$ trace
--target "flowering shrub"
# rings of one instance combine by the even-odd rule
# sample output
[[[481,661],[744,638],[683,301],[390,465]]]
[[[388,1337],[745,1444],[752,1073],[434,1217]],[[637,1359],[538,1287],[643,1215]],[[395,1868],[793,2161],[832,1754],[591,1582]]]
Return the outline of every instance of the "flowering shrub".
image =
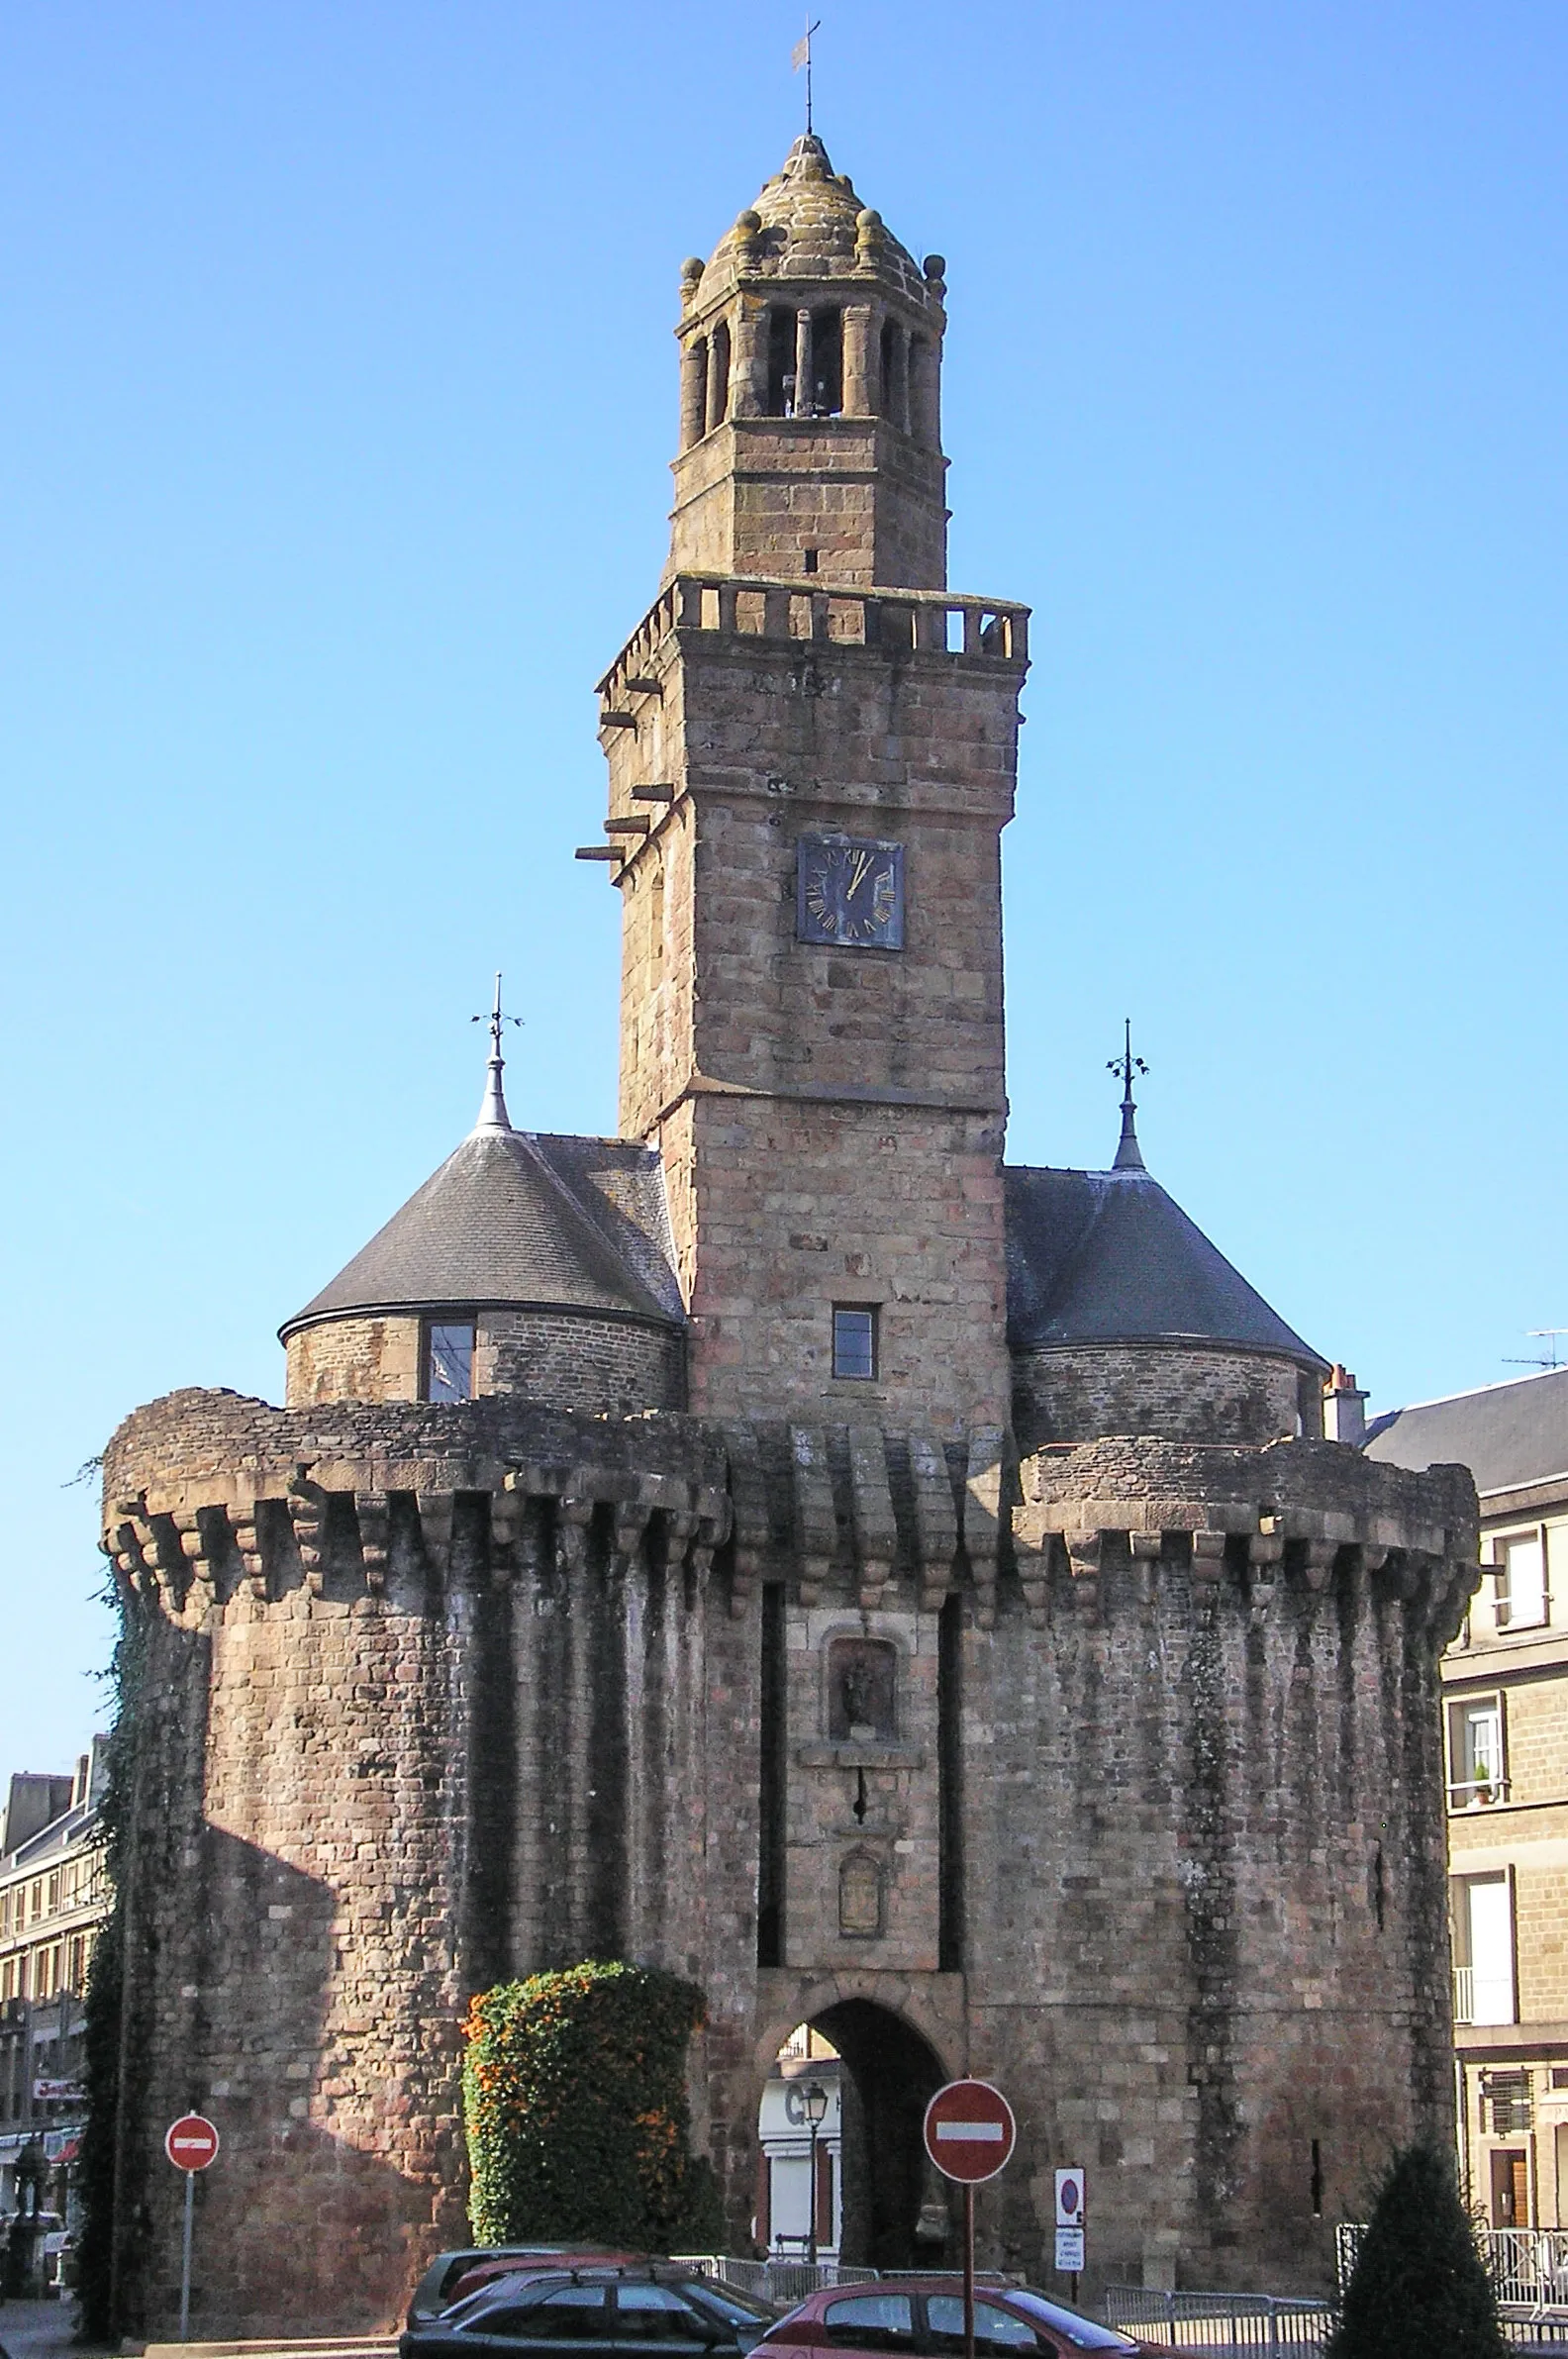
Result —
[[[691,2154],[684,2072],[689,2035],[705,2020],[701,1992],[674,1977],[622,1962],[591,1962],[497,1987],[474,1998],[466,2023],[463,2091],[472,2187],[469,2211],[476,2243],[598,2239],[638,2250],[715,2249],[722,2239],[721,2213],[711,2165]]]

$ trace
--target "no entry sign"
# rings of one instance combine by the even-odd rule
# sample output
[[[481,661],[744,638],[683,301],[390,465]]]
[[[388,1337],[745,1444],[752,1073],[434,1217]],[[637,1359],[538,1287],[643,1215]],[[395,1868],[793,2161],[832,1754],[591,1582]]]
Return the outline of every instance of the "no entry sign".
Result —
[[[203,2170],[215,2160],[220,2146],[219,2132],[211,2120],[194,2113],[181,2117],[171,2124],[165,2135],[165,2150],[170,2163],[188,2173]]]
[[[998,2175],[1010,2160],[1017,2136],[1016,2120],[1008,2101],[992,2085],[976,2080],[959,2080],[946,2085],[930,2101],[925,2117],[924,2138],[929,2158],[945,2177],[966,2185],[980,2184]]]

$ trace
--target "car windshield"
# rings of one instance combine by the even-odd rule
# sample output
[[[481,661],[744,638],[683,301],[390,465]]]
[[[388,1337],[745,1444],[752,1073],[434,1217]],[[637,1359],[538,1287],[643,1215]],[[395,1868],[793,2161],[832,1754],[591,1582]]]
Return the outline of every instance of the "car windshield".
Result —
[[[1035,2293],[1020,2290],[1009,2292],[1009,2302],[1028,2316],[1037,2319],[1079,2349],[1135,2353],[1139,2346],[1124,2334],[1053,2303]]]

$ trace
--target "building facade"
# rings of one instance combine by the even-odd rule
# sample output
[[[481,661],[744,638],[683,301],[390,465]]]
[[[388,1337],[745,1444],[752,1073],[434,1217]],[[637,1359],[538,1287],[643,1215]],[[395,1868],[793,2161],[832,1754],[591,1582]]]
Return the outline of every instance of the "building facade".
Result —
[[[70,1775],[13,1774],[0,1830],[0,2212],[52,2211],[69,2220],[73,2208],[73,2165],[85,2114],[83,2007],[92,1948],[110,1904],[98,1819],[105,1740],[98,1737]]]
[[[790,2034],[808,2025],[841,2060],[844,2257],[896,2264],[941,2251],[919,2131],[933,2089],[975,2071],[1013,2095],[1021,2148],[979,2209],[984,2260],[1048,2269],[1057,2165],[1090,2172],[1090,2281],[1326,2283],[1333,2216],[1392,2138],[1449,2133],[1452,2101],[1437,1664],[1475,1583],[1475,1493],[1459,1470],[1413,1474],[1322,1436],[1323,1360],[1245,1282],[1143,1166],[1128,1089],[1110,1170],[1007,1167],[1000,855],[1013,805],[1029,616],[1019,602],[948,590],[939,403],[945,267],[911,257],[810,136],[680,286],[681,436],[668,571],[599,689],[610,797],[602,838],[582,848],[621,893],[624,940],[620,1136],[547,1137],[511,1121],[497,1044],[475,1131],[286,1327],[286,1405],[187,1390],[129,1417],[105,1456],[105,1544],[142,1641],[129,1860],[115,2296],[123,2327],[156,2331],[172,2310],[178,2191],[155,2157],[160,2124],[193,2104],[220,2121],[225,2152],[203,2182],[195,2313],[204,2334],[348,2328],[393,2316],[429,2251],[465,2236],[457,2068],[465,1998],[502,1977],[617,1953],[691,1976],[709,2011],[691,2062],[694,2116],[742,2251],[757,2221],[759,2110]]]
[[[1374,1459],[1414,1467],[1447,1459],[1470,1467],[1481,1495],[1482,1586],[1442,1664],[1460,2151],[1472,2205],[1497,2227],[1568,2227],[1568,1369],[1554,1370],[1398,1411],[1373,1422],[1366,1449]]]

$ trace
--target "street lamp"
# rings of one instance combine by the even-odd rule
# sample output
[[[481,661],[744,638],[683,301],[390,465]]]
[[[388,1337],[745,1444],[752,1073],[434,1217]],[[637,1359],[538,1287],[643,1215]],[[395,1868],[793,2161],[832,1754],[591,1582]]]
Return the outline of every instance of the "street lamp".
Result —
[[[810,2128],[809,2175],[809,2219],[808,2262],[815,2267],[818,2260],[817,2220],[818,2214],[816,2158],[819,2131],[828,2112],[829,2100],[827,2091],[820,2082],[813,2080],[802,2094],[802,2109]]]

